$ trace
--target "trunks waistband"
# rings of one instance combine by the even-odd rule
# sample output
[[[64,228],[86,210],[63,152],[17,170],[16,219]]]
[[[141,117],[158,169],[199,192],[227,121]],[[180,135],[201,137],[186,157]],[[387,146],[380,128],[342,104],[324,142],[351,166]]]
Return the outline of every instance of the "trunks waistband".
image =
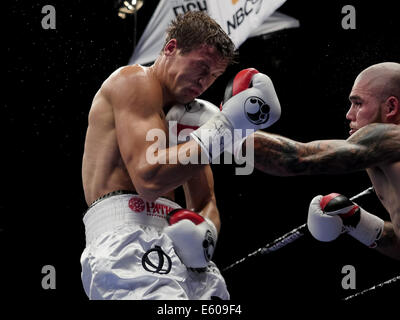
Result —
[[[128,225],[151,226],[161,230],[168,225],[166,218],[167,214],[174,209],[181,208],[177,203],[165,198],[159,198],[153,202],[146,201],[132,191],[119,190],[108,193],[96,200],[90,205],[83,218],[85,226],[86,238],[86,242],[89,243],[95,238],[106,231],[110,231],[122,225]]]
[[[100,197],[95,200],[89,205],[88,210],[95,205],[103,200],[116,195],[127,194],[137,194],[136,192],[127,190],[117,190],[108,193]]]
[[[127,190],[117,190],[113,191],[103,195],[95,200],[91,203],[86,211],[84,211],[83,216],[85,215],[87,211],[103,200],[118,195],[127,194],[138,195],[135,191]],[[159,197],[159,199],[165,199],[171,201],[173,201],[169,199],[164,197]]]

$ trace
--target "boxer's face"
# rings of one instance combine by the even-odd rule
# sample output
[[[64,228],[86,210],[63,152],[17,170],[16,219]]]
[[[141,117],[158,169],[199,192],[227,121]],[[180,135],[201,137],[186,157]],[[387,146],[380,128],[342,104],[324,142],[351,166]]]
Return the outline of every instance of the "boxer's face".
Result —
[[[349,97],[351,104],[350,108],[346,115],[346,119],[350,121],[350,129],[349,134],[351,135],[359,129],[371,123],[379,123],[383,122],[381,110],[382,103],[379,92],[377,92],[377,88],[373,86],[373,83],[368,79],[360,77],[356,79],[350,94]]]
[[[182,55],[179,49],[175,48],[174,54],[171,59],[168,83],[171,91],[180,103],[187,103],[199,96],[224,72],[227,66],[227,62],[223,60],[214,47],[203,46]]]

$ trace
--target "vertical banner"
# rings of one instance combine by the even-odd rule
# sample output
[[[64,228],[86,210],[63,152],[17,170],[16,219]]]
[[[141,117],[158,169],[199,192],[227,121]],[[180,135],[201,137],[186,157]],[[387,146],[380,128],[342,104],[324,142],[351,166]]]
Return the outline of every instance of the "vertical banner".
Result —
[[[227,33],[235,44],[237,48],[245,41],[253,30],[258,27],[276,10],[287,0],[222,0],[214,1],[207,1],[209,15],[216,20]]]

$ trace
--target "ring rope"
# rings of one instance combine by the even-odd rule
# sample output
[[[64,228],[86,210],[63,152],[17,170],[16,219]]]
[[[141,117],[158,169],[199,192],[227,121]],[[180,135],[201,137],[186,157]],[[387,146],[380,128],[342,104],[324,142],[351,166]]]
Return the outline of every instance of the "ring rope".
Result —
[[[244,262],[250,258],[263,255],[277,250],[299,239],[307,233],[309,232],[306,224],[303,224],[285,234],[264,246],[258,249],[228,266],[221,270],[224,272]],[[354,201],[361,197],[375,192],[373,187],[369,187],[369,188],[350,198],[350,200]]]
[[[383,282],[373,286],[369,288],[354,294],[342,299],[343,301],[347,301],[359,296],[366,294],[366,293],[388,285],[400,280],[400,275]]]

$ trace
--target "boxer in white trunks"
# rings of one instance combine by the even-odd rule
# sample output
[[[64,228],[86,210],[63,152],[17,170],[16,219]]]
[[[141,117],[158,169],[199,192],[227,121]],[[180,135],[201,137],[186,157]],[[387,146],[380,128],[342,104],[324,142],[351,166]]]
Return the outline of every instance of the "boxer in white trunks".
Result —
[[[154,152],[153,157],[164,159],[165,155],[184,153],[197,160],[186,164],[170,161],[148,162],[147,151],[155,142],[146,140],[146,134],[151,130],[157,129],[168,134],[166,115],[171,108],[178,105],[182,108],[204,92],[225,70],[234,58],[234,45],[219,25],[205,14],[200,12],[190,12],[177,18],[169,28],[165,45],[160,55],[151,67],[136,65],[124,67],[117,70],[104,82],[94,98],[90,112],[82,165],[82,175],[85,198],[89,208],[83,217],[86,234],[86,247],[81,257],[83,287],[89,299],[210,299],[214,298],[226,299],[230,298],[224,279],[211,259],[220,227],[220,219],[213,188],[213,176],[208,162],[201,163],[203,156],[210,157],[210,141],[223,132],[232,132],[235,128],[244,129],[255,126],[245,118],[243,111],[244,103],[250,96],[265,101],[275,94],[272,84],[267,76],[259,73],[251,77],[251,86],[226,101],[222,112],[218,111],[205,123],[198,123],[190,141],[174,146],[170,145]],[[186,210],[174,202],[173,190],[183,185],[186,201]],[[270,103],[271,114],[277,114],[262,124],[265,128],[280,117],[279,105]],[[172,116],[171,120],[181,120]]]

